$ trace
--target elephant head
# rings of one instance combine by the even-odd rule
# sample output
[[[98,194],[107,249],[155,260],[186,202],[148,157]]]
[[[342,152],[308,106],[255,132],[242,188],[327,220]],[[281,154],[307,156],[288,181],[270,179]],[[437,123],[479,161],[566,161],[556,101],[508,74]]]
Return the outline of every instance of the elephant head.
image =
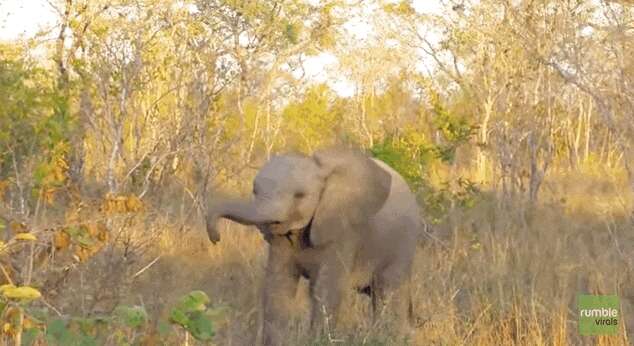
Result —
[[[344,149],[329,149],[315,153],[312,157],[296,154],[279,155],[271,158],[259,171],[254,180],[252,198],[248,200],[223,200],[211,207],[207,217],[207,231],[210,239],[214,244],[221,239],[216,225],[219,218],[225,218],[246,225],[254,225],[267,234],[273,236],[301,230],[311,224],[310,241],[314,244],[325,243],[334,239],[338,232],[345,232],[345,228],[358,224],[378,211],[386,200],[390,190],[391,176],[373,161],[360,152]]]

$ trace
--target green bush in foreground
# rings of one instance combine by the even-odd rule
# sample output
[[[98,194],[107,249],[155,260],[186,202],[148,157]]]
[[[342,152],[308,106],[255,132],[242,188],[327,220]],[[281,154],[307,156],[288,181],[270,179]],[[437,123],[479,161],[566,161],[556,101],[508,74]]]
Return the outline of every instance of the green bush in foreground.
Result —
[[[203,291],[193,291],[185,295],[170,311],[168,320],[152,321],[143,307],[120,305],[108,316],[72,317],[54,315],[47,309],[36,308],[34,302],[41,298],[39,291],[31,287],[17,287],[10,285],[0,287],[1,300],[0,307],[3,327],[2,331],[5,344],[12,341],[17,345],[62,345],[66,346],[115,345],[139,345],[152,344],[159,340],[165,342],[172,340],[177,343],[180,338],[189,335],[198,341],[209,342],[215,334],[214,320],[222,314],[222,309],[209,308],[210,299]]]

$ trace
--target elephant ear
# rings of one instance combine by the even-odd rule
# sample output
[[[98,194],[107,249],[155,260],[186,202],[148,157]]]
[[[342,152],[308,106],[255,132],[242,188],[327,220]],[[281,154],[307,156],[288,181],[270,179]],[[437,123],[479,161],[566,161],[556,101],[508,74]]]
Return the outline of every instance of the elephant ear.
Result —
[[[320,175],[326,181],[313,220],[310,233],[310,240],[312,245],[318,247],[334,241],[361,233],[366,226],[369,219],[381,209],[390,193],[391,175],[371,159],[361,152],[345,149],[329,149],[315,153],[314,158],[320,170]]]

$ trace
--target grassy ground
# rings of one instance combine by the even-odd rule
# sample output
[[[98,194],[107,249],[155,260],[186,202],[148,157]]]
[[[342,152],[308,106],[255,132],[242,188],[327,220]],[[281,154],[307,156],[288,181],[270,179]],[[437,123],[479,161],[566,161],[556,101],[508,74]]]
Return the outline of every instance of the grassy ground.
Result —
[[[382,324],[372,325],[368,322],[369,300],[361,296],[350,296],[341,333],[330,337],[346,340],[340,344],[379,345],[458,345],[557,345],[580,344],[618,345],[631,343],[630,331],[634,328],[634,279],[632,255],[634,251],[634,222],[626,212],[632,204],[623,194],[625,182],[621,178],[589,173],[584,175],[562,176],[546,182],[538,206],[530,209],[516,197],[503,198],[493,191],[485,191],[474,208],[452,213],[446,221],[430,229],[434,239],[424,237],[415,260],[414,283],[414,308],[419,324],[408,338],[390,336]],[[185,232],[163,231],[155,251],[161,258],[132,284],[132,301],[141,296],[148,311],[159,314],[177,297],[193,289],[201,289],[208,293],[215,305],[226,306],[226,313],[215,340],[218,345],[252,345],[258,337],[259,293],[266,256],[266,244],[256,231],[228,224],[220,244],[211,246],[199,225]],[[577,328],[576,294],[618,294],[621,299],[622,317],[619,336],[580,337]],[[288,340],[295,345],[328,344],[332,341],[326,336],[319,340],[307,340],[305,336],[308,309],[306,283],[298,291],[294,326],[288,332]]]

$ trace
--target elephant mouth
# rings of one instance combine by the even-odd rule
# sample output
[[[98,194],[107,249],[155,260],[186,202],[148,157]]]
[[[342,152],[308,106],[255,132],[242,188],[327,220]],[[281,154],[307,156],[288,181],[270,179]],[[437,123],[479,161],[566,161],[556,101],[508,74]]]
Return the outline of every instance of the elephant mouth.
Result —
[[[283,223],[280,221],[269,221],[271,222],[262,223],[261,226],[263,226],[270,233],[274,235],[282,235],[282,236],[292,231],[288,230],[283,227]]]
[[[301,228],[297,229],[291,229],[279,235],[280,236],[285,237],[294,245],[298,245],[302,249],[313,247],[310,240],[310,234],[312,227],[314,217],[309,220],[307,225]],[[299,244],[294,244],[297,242]],[[280,223],[276,223],[279,225]]]
[[[310,235],[312,227],[314,217],[313,217],[300,233],[300,246],[303,248],[310,248],[313,246],[312,245],[310,241]]]

